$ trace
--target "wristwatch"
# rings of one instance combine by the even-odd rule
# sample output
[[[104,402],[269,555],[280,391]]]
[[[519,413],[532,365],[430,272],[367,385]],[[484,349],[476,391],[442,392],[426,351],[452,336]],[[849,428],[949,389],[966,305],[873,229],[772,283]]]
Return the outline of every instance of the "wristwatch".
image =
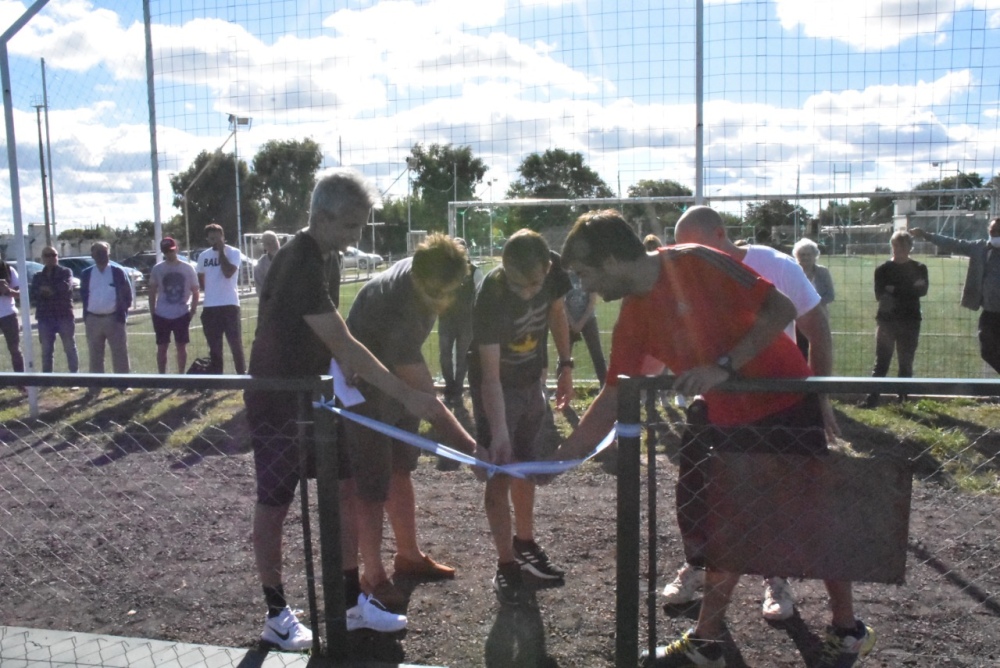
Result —
[[[730,356],[727,354],[720,357],[716,360],[716,365],[725,371],[731,376],[734,376],[736,372],[733,366],[732,360]]]
[[[570,358],[566,359],[560,359],[556,368],[560,371],[565,367],[572,369],[574,368],[574,358]]]

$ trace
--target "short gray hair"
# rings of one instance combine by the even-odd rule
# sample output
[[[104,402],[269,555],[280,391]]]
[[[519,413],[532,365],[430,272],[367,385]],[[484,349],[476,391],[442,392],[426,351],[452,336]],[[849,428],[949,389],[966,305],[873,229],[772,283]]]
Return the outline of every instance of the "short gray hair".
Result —
[[[817,243],[808,238],[803,238],[794,244],[792,251],[792,255],[797,258],[800,251],[807,248],[813,250],[817,257],[822,253]]]
[[[358,171],[346,168],[332,169],[318,180],[312,194],[309,217],[309,226],[313,225],[315,216],[323,215],[335,218],[342,216],[346,211],[370,210],[379,200],[378,192],[372,184]]]

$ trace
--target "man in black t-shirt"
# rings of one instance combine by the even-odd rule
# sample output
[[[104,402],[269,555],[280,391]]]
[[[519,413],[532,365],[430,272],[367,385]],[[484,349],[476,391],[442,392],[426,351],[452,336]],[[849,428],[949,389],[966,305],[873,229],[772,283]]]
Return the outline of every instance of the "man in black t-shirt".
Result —
[[[346,321],[352,334],[390,370],[415,390],[431,393],[436,391],[421,349],[439,314],[450,305],[469,268],[465,251],[446,235],[434,234],[421,244],[412,257],[400,261],[373,278],[359,291]],[[393,608],[405,605],[405,594],[390,581],[381,560],[384,515],[388,515],[396,540],[394,579],[453,579],[454,569],[436,562],[419,549],[416,533],[414,492],[410,473],[415,469],[420,450],[354,423],[345,425],[346,437],[357,494],[358,542],[365,574],[361,577],[361,588]],[[367,401],[354,408],[355,412],[414,433],[420,420],[405,414],[398,402],[375,388],[363,383],[359,388]],[[439,433],[443,440],[453,442],[461,449],[472,450],[475,441],[455,420],[448,433]]]
[[[547,365],[547,341],[550,328],[559,355],[556,406],[561,409],[568,403],[572,390],[572,362],[564,297],[572,286],[557,254],[550,251],[543,237],[529,230],[520,230],[503,246],[502,265],[486,275],[477,294],[473,317],[473,342],[470,354],[470,384],[479,445],[488,449],[490,459],[495,465],[536,460],[535,442],[547,409],[543,383]],[[559,584],[565,572],[554,565],[534,540],[534,483],[497,474],[486,482],[485,497],[486,514],[498,553],[498,566],[492,585],[501,604],[530,604],[531,598],[522,580],[522,569],[543,583]]]
[[[349,170],[338,170],[320,180],[312,193],[309,225],[277,253],[261,296],[257,331],[251,354],[249,372],[256,377],[284,378],[321,375],[328,371],[331,357],[403,404],[407,411],[430,420],[434,425],[453,423],[455,418],[433,394],[415,390],[392,374],[352,337],[335,307],[339,297],[339,273],[336,263],[336,253],[358,242],[377,194],[359,173]],[[244,396],[254,455],[257,489],[253,534],[255,560],[268,609],[262,640],[286,650],[304,650],[312,645],[312,630],[299,622],[286,603],[282,581],[282,528],[299,479],[299,457],[296,437],[297,397],[295,392],[248,390]],[[387,612],[377,601],[361,592],[356,558],[357,538],[353,531],[354,486],[348,479],[341,487],[342,544],[348,629],[368,628],[380,631],[397,631],[406,626],[406,617]]]
[[[878,301],[876,339],[876,358],[872,377],[886,377],[894,352],[897,354],[899,377],[913,377],[913,363],[918,343],[922,318],[919,299],[926,295],[929,287],[927,266],[910,258],[914,239],[909,232],[900,230],[894,233],[891,238],[892,259],[877,267],[874,274],[874,291]],[[862,405],[867,408],[875,408],[879,402],[879,393],[872,393],[863,400]],[[900,395],[900,400],[905,400],[905,395]]]

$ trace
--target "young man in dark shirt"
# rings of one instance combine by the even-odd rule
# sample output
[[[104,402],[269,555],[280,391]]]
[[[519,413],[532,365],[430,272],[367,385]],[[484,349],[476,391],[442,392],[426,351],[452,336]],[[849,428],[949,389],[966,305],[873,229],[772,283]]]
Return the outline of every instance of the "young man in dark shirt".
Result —
[[[375,357],[410,387],[425,393],[435,393],[432,377],[421,350],[439,314],[451,304],[470,267],[464,250],[446,235],[432,234],[412,255],[371,279],[357,295],[346,321],[351,332]],[[411,473],[416,467],[420,450],[369,429],[350,423],[345,425],[346,437],[357,494],[357,526],[359,547],[365,574],[361,578],[362,589],[392,608],[405,606],[405,595],[388,577],[381,558],[384,516],[388,517],[397,543],[393,570],[395,579],[453,579],[455,569],[438,563],[419,549],[416,532],[414,492]],[[367,400],[354,408],[355,412],[415,433],[419,421],[405,414],[398,402],[373,386],[362,384],[358,387]],[[439,437],[463,450],[472,451],[476,443],[454,418]]]
[[[559,256],[550,251],[544,239],[534,231],[522,230],[513,235],[504,246],[501,266],[486,275],[477,295],[473,317],[473,341],[470,359],[470,383],[478,442],[489,450],[489,458],[495,465],[537,460],[535,445],[547,408],[543,385],[547,364],[547,341],[550,328],[559,355],[556,403],[560,409],[571,399],[573,366],[564,298],[571,287],[570,278],[561,266]],[[522,570],[545,582],[559,583],[565,572],[553,564],[534,540],[534,513],[535,485],[529,481],[498,474],[486,482],[485,503],[487,517],[498,554],[498,564],[493,586],[500,603],[517,605],[529,603],[531,598],[523,583]]]
[[[895,351],[898,361],[899,377],[913,377],[913,363],[918,343],[922,318],[919,299],[926,295],[929,287],[927,266],[910,258],[914,239],[909,232],[901,230],[894,233],[891,238],[892,259],[877,267],[874,273],[874,292],[878,301],[876,339],[876,358],[872,377],[886,377]],[[867,408],[875,408],[879,402],[879,393],[871,393],[861,404]],[[905,394],[899,397],[905,401]]]

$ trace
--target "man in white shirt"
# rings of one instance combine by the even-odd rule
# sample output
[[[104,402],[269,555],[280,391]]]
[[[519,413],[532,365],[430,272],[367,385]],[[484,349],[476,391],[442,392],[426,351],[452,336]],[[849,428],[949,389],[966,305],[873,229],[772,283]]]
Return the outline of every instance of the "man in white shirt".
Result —
[[[241,329],[240,306],[238,291],[238,275],[241,258],[240,251],[236,248],[226,245],[223,228],[213,222],[205,227],[209,247],[198,256],[198,277],[203,297],[203,306],[201,320],[209,351],[211,373],[223,374],[223,336],[231,349],[236,374],[242,375],[246,373],[246,368]]]
[[[91,246],[91,255],[96,263],[81,272],[81,296],[83,304],[85,330],[89,352],[89,373],[104,373],[105,342],[111,350],[113,370],[117,375],[130,373],[126,331],[126,323],[128,311],[132,304],[132,290],[131,285],[123,269],[109,263],[110,246],[101,240]]]

